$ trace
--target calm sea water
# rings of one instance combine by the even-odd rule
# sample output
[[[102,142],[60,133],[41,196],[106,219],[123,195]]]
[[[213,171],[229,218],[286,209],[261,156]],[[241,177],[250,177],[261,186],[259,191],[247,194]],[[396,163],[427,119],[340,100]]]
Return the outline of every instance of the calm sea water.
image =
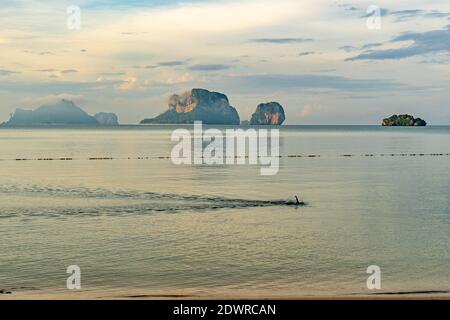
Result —
[[[450,291],[450,127],[404,128],[386,128],[366,126],[288,126],[281,128],[281,154],[279,175],[261,177],[258,166],[176,166],[167,158],[173,145],[169,138],[175,127],[166,126],[103,129],[76,128],[0,129],[0,289],[40,292],[66,292],[67,265],[79,265],[82,273],[82,293],[93,293],[99,296],[122,296],[132,293],[155,295],[161,294],[271,296],[341,294],[368,294],[366,267],[377,264],[382,270],[382,292]],[[291,199],[298,194],[309,204],[300,208],[280,204]]]

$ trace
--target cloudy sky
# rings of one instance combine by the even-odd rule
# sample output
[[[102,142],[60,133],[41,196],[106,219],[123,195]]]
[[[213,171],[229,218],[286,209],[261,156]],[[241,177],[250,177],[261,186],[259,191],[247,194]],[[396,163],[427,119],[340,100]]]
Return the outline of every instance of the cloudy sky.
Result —
[[[396,113],[408,113],[425,118],[432,124],[450,124],[450,4],[449,0],[367,1],[297,0],[229,0],[213,1],[191,0],[178,1],[148,0],[111,1],[103,0],[2,0],[0,12],[0,122],[6,120],[17,107],[32,108],[57,99],[69,98],[89,112],[110,111],[117,113],[122,123],[136,123],[143,118],[155,116],[166,109],[169,95],[189,88],[198,87],[225,93],[244,119],[249,118],[259,102],[278,101],[285,107],[288,124],[378,124],[381,118]],[[66,10],[73,4],[81,9],[81,29],[74,29],[73,15]],[[381,26],[376,28],[376,18],[367,10],[372,4],[379,7]]]

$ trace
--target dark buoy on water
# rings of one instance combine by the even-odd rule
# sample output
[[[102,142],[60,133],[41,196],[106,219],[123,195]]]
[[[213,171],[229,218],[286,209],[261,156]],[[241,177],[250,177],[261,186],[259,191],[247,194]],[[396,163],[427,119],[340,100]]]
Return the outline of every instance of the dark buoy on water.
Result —
[[[305,205],[304,201],[299,201],[298,197],[296,195],[295,197],[296,201],[295,205]]]

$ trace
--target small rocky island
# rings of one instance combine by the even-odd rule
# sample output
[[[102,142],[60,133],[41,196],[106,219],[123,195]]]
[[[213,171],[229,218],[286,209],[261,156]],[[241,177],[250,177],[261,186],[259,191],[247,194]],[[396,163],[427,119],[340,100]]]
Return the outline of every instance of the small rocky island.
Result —
[[[217,92],[213,92],[203,89],[192,89],[180,95],[175,94],[171,96],[168,103],[169,109],[155,118],[142,120],[140,124],[191,124],[195,121],[201,121],[205,124],[226,125],[240,125],[240,119],[238,113],[234,107],[230,105],[229,101],[226,95]]]
[[[100,113],[95,116],[91,116],[77,106],[71,101],[63,99],[55,103],[44,105],[34,110],[16,109],[15,113],[11,116],[10,120],[2,124],[2,126],[24,126],[47,125],[118,125],[117,116],[114,114],[108,114]]]
[[[383,118],[382,126],[425,126],[428,124],[423,119],[419,118],[414,118],[413,116],[406,114],[402,114],[404,115],[394,115],[388,118],[384,119]]]
[[[281,125],[285,120],[285,113],[283,107],[277,102],[271,102],[267,103],[263,103],[258,105],[255,112],[252,116],[250,121],[250,125]]]
[[[109,113],[102,112],[95,114],[94,117],[100,125],[115,126],[119,125],[118,118],[116,114],[112,113]]]

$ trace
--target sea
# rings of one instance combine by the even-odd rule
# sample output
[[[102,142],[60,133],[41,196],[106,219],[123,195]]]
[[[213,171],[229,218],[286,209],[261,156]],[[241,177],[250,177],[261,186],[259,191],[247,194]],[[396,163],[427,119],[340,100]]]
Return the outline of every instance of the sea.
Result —
[[[170,135],[181,126],[152,125],[153,126],[4,128],[0,130],[0,289],[11,294],[58,295],[72,294],[100,298],[154,297],[268,297],[345,296],[386,293],[449,293],[450,287],[450,126],[410,127],[348,126],[280,126],[280,149],[278,174],[269,176],[261,175],[260,165],[175,165],[169,156],[174,145]],[[79,266],[81,290],[68,289],[68,266]],[[371,267],[379,267],[380,289],[370,288]],[[304,206],[291,205],[295,196],[304,201]],[[192,126],[182,127],[193,131]]]

